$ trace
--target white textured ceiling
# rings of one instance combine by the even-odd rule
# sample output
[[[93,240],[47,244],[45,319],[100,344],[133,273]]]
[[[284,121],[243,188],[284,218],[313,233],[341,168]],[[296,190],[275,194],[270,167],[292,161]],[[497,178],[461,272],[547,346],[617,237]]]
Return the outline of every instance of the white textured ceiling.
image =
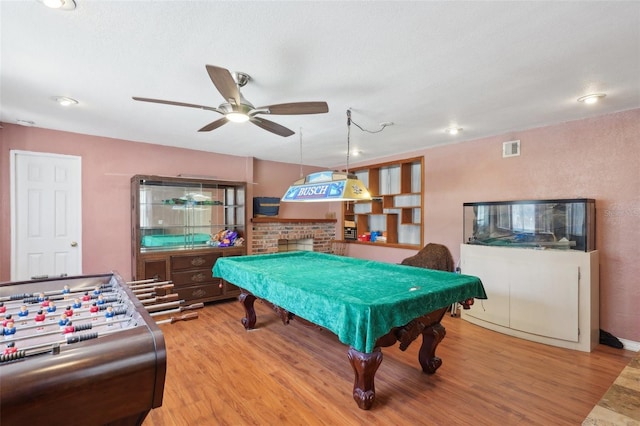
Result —
[[[1,32],[0,121],[7,123],[28,119],[38,127],[294,163],[300,163],[300,128],[302,132],[302,162],[329,168],[345,164],[347,141],[346,109],[351,109],[353,121],[370,130],[378,130],[382,121],[396,124],[375,135],[351,126],[351,148],[361,150],[360,162],[405,152],[640,107],[640,1],[495,2],[227,1],[78,1],[74,11],[49,10],[36,0],[0,1]],[[134,95],[217,107],[223,100],[206,73],[205,63],[251,74],[252,80],[241,91],[255,106],[286,102],[327,101],[328,114],[268,117],[297,133],[285,139],[249,123],[229,124],[211,132],[197,132],[202,126],[220,117],[216,112],[132,101]],[[575,99],[590,92],[604,92],[608,95],[599,105],[585,106]],[[54,96],[71,96],[81,103],[64,109],[50,99]],[[450,124],[465,129],[457,137],[443,133]]]

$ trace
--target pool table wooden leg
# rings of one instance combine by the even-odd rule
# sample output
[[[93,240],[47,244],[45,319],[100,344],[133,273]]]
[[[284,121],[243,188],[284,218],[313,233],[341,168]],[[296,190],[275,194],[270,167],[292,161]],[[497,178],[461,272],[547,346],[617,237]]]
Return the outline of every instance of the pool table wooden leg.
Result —
[[[370,409],[373,404],[375,397],[375,389],[374,380],[375,374],[382,361],[383,357],[380,347],[375,348],[372,353],[363,353],[356,350],[351,346],[348,351],[348,357],[355,374],[353,393],[353,397],[359,408],[366,410]]]
[[[439,322],[428,327],[425,327],[422,332],[423,340],[421,347],[419,351],[418,358],[424,372],[428,374],[434,374],[438,368],[442,365],[442,360],[434,354],[439,343],[442,341],[446,334],[445,329]]]
[[[254,305],[256,298],[255,296],[249,293],[242,292],[239,296],[239,300],[242,304],[245,310],[245,317],[241,319],[243,326],[248,330],[254,328],[257,319],[256,316]]]

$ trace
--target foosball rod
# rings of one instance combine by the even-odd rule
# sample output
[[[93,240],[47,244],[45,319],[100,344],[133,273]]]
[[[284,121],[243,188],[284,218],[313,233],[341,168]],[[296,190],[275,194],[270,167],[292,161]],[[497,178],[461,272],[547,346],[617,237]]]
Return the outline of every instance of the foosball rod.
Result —
[[[12,361],[30,356],[48,353],[58,354],[60,351],[60,345],[68,345],[120,332],[124,329],[119,329],[115,330],[99,332],[94,332],[82,335],[69,336],[64,340],[60,340],[32,346],[17,350],[15,353],[6,355],[4,354],[0,354],[0,363],[10,361]]]
[[[178,313],[186,311],[199,309],[204,307],[204,303],[198,303],[187,306],[181,307],[175,309],[171,309],[163,311],[153,312],[149,314],[152,317],[175,313]]]
[[[70,289],[68,293],[63,293],[63,290],[58,290],[45,292],[31,293],[26,293],[16,294],[8,296],[0,296],[0,302],[5,302],[9,301],[14,302],[19,302],[25,299],[29,299],[37,297],[42,293],[45,296],[70,296],[78,294],[83,294],[84,292],[96,290],[95,289],[96,286],[84,288]],[[103,290],[109,289],[113,289],[113,285],[108,285],[110,286],[99,287]],[[113,291],[104,291],[103,293],[109,294],[114,293]]]
[[[180,316],[176,317],[172,317],[167,319],[156,321],[156,324],[161,325],[161,324],[165,324],[167,323],[172,324],[179,321],[187,321],[195,319],[199,318],[198,317],[198,313],[196,312],[192,312],[194,313],[190,313]]]
[[[147,311],[150,312],[154,312],[163,310],[168,309],[179,306],[183,301],[184,300],[179,300],[175,301],[146,306],[144,306]]]
[[[59,315],[51,316],[46,318],[42,324],[37,324],[33,323],[28,325],[19,324],[14,322],[17,331],[23,331],[47,327],[55,326],[59,326],[55,318],[55,317]],[[69,321],[75,323],[80,321],[95,320],[99,318],[104,317],[105,309],[99,312],[103,315],[76,316],[68,317]],[[128,314],[126,310],[119,311],[114,308],[115,316],[120,316]],[[121,307],[125,305],[117,305]]]
[[[158,281],[154,278],[150,279],[146,279],[134,281],[131,281],[124,283],[128,286],[140,284],[155,282],[157,282]]]
[[[37,311],[40,309],[46,311],[48,306],[42,306],[41,304],[31,303],[20,303],[16,304],[5,305],[5,310],[4,314],[19,314],[21,306],[26,306],[28,310]],[[122,295],[117,293],[108,293],[100,305],[101,306],[121,302],[122,300]],[[72,305],[72,301],[68,299],[67,303],[56,303],[55,306],[65,307]],[[88,301],[81,301],[84,306],[88,305],[90,306],[93,302],[97,302],[99,299],[91,299]],[[85,307],[86,308],[75,308],[78,309],[89,309]]]
[[[158,286],[146,287],[138,289],[133,289],[131,290],[133,294],[139,294],[152,291],[157,292],[159,288],[160,289],[169,290],[167,289],[171,289],[175,286],[172,284],[163,284],[165,285]]]
[[[172,281],[154,281],[154,282],[136,285],[127,285],[128,289],[135,290],[152,287],[157,287],[165,285],[172,284]]]
[[[4,341],[7,343],[11,341],[22,341],[31,339],[45,337],[43,336],[60,335],[61,333],[59,329],[54,331],[46,331],[42,333],[32,334],[24,336],[14,336]],[[115,319],[111,321],[107,322],[101,322],[95,325],[97,326],[110,325],[132,320],[133,318],[129,317],[127,318]],[[93,328],[93,323],[88,323],[86,324],[80,324],[77,331],[82,331],[89,330]]]
[[[148,304],[162,303],[165,302],[175,301],[179,299],[179,295],[177,293],[173,293],[165,296],[159,296],[140,300],[140,301],[143,305]]]

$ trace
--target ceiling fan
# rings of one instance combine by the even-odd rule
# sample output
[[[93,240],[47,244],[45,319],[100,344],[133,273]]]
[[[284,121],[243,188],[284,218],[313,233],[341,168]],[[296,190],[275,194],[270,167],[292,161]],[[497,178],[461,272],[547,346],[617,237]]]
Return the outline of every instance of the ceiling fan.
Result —
[[[225,100],[218,108],[213,107],[173,101],[139,97],[132,97],[133,100],[202,109],[216,112],[225,116],[206,125],[198,130],[201,132],[210,131],[220,127],[230,121],[235,122],[244,122],[248,121],[272,133],[285,137],[293,135],[295,132],[277,123],[262,118],[259,114],[282,115],[293,115],[327,113],[329,108],[326,102],[300,102],[269,105],[256,108],[241,95],[240,88],[246,85],[251,78],[248,74],[238,72],[232,73],[227,69],[206,64],[206,69],[213,83]]]

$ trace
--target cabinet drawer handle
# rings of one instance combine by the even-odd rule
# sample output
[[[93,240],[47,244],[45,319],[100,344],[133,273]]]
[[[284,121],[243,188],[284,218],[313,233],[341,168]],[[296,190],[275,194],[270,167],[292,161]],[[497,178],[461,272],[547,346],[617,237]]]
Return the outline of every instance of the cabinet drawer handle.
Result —
[[[194,282],[201,282],[206,280],[207,278],[208,277],[204,274],[202,273],[199,273],[192,275],[191,280]]]
[[[205,259],[201,257],[196,257],[198,258],[194,258],[191,260],[191,264],[194,266],[200,266],[206,263],[206,259]]]

